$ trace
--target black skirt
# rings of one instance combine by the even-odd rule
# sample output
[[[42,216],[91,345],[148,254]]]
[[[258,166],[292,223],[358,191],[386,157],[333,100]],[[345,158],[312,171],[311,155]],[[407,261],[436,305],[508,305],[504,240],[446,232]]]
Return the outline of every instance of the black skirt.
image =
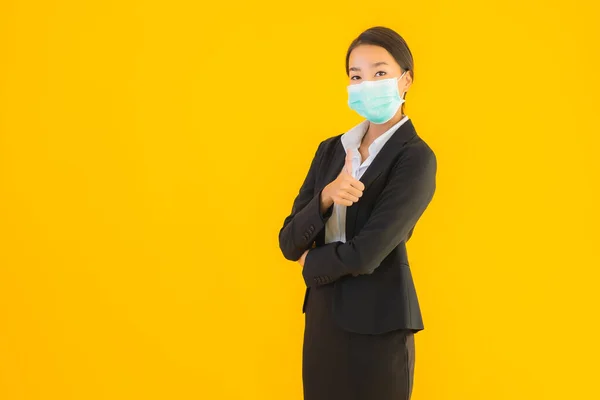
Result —
[[[377,335],[359,334],[342,330],[332,318],[333,283],[311,288],[306,301],[302,372],[304,400],[409,400],[412,392],[415,359],[414,354],[414,332],[410,330],[399,330]]]

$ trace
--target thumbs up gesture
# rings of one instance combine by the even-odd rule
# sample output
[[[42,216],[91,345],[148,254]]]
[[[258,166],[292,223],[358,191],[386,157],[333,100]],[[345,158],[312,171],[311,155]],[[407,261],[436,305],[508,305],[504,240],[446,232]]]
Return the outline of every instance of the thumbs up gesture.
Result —
[[[324,204],[338,204],[348,206],[350,206],[359,200],[363,193],[364,188],[364,184],[360,181],[352,176],[352,151],[350,148],[347,152],[343,169],[335,180],[328,184],[323,190]]]

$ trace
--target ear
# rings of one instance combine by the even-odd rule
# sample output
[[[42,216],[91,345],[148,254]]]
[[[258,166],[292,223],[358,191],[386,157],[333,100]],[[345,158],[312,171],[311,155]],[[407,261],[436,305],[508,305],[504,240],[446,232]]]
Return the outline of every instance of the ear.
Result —
[[[403,79],[402,78],[403,84],[403,92],[407,92],[409,89],[412,83],[412,79],[410,71],[408,71],[405,75]]]

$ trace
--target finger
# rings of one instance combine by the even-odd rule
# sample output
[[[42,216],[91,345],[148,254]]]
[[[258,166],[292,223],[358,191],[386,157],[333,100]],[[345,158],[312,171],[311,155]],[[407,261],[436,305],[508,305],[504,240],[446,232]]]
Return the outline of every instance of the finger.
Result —
[[[346,176],[344,180],[344,183],[348,183],[349,187],[353,187],[361,191],[364,191],[365,185],[364,187],[364,183],[357,179],[352,176]]]
[[[334,203],[339,205],[350,206],[354,203],[353,202],[344,198],[340,196],[336,196],[334,199]]]
[[[362,197],[363,193],[363,191],[359,189],[352,186],[348,186],[350,187],[344,189],[345,191],[351,195],[355,196],[358,198]]]
[[[349,175],[352,175],[352,149],[348,149],[347,154],[346,152],[345,163],[344,168]]]
[[[358,179],[352,178],[350,181],[350,185],[358,190],[362,191],[360,192],[364,191],[365,187],[364,183]]]
[[[346,192],[344,192],[340,194],[340,196],[341,198],[349,200],[353,202],[357,202],[359,201],[359,197],[350,193]]]

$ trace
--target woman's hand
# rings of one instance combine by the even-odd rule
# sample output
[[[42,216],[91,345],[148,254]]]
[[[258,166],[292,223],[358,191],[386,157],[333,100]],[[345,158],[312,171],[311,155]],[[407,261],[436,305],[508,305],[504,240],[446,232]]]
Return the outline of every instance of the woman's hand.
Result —
[[[297,261],[303,268],[306,256],[310,250],[311,249],[307,249]]]
[[[338,204],[348,206],[350,206],[359,200],[363,193],[364,185],[360,180],[356,179],[352,176],[352,150],[349,149],[346,155],[344,167],[338,177],[324,188],[322,194],[322,205],[325,210],[332,204]]]
[[[344,167],[336,179],[330,183],[323,189],[321,197],[321,211],[326,210],[333,204],[337,204],[350,206],[359,200],[363,193],[364,185],[360,180],[356,179],[352,176],[352,150],[349,149],[346,155]],[[303,268],[306,256],[311,249],[307,249],[297,261]]]

